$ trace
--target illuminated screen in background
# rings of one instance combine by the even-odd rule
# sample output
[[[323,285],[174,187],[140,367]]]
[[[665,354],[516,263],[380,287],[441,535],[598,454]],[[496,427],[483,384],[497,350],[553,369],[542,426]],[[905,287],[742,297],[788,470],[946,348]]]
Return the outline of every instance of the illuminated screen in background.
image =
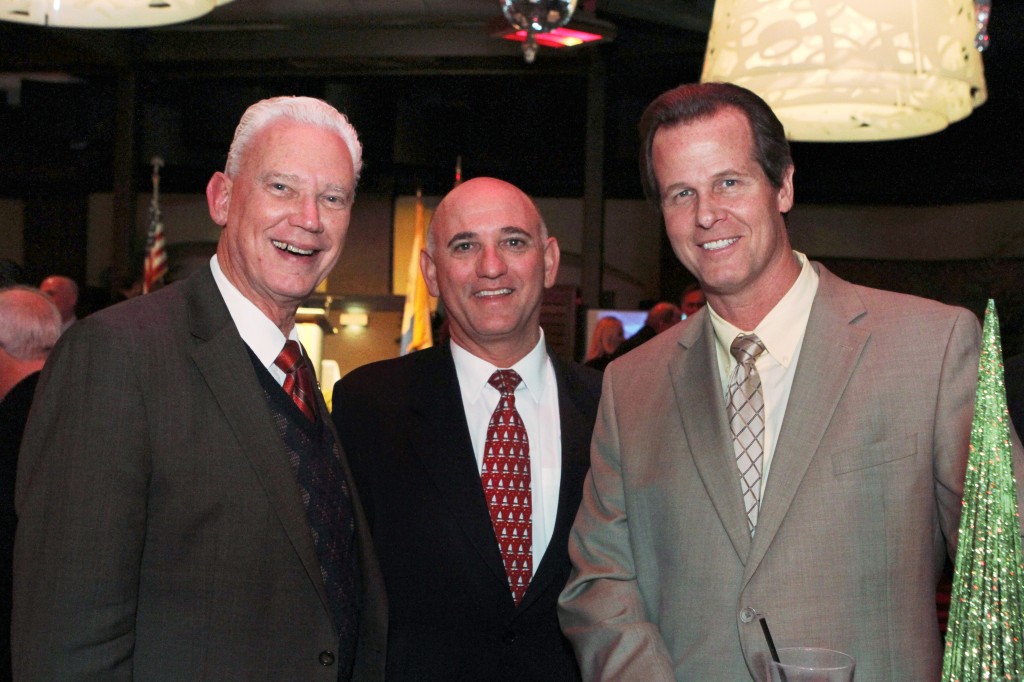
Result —
[[[587,311],[586,340],[583,349],[585,353],[590,343],[597,321],[604,317],[617,317],[624,325],[624,337],[628,339],[633,335],[644,325],[648,312],[643,310],[592,309]]]

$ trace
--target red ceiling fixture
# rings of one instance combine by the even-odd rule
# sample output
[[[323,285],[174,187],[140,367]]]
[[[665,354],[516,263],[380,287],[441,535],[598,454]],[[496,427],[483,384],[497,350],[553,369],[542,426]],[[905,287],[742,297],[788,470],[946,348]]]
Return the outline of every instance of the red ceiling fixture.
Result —
[[[578,0],[500,0],[504,19],[495,19],[489,27],[491,36],[523,43],[524,60],[528,63],[533,63],[539,46],[560,49],[611,40],[615,35],[615,25],[593,18],[594,0],[582,2],[584,11],[574,15]]]

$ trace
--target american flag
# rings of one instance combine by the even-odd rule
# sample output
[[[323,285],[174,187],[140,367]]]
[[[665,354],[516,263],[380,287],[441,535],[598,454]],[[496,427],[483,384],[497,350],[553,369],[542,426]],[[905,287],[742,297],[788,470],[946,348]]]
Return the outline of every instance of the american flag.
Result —
[[[147,241],[144,267],[143,294],[148,293],[154,289],[167,273],[167,259],[165,238],[159,203],[159,169],[163,164],[163,160],[159,156],[152,159],[153,171],[152,179],[153,185],[153,191],[150,206],[150,220],[147,233]]]

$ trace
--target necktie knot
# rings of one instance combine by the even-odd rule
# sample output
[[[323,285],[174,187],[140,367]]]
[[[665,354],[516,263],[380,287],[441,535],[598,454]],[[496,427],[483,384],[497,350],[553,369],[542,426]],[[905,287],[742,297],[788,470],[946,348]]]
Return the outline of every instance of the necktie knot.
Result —
[[[488,383],[500,392],[503,397],[512,395],[522,380],[519,374],[515,370],[508,369],[504,370],[497,370],[489,377]]]
[[[739,334],[732,343],[730,349],[731,354],[739,364],[746,365],[753,364],[760,355],[766,350],[763,343],[756,334]]]
[[[296,369],[302,357],[300,347],[297,341],[292,340],[288,340],[274,362],[277,367],[287,374],[292,374]]]

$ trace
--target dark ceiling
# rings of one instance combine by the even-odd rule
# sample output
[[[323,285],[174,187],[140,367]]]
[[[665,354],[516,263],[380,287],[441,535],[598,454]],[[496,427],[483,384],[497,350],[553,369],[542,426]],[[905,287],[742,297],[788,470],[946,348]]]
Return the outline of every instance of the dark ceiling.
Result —
[[[525,65],[516,46],[487,36],[487,22],[500,17],[499,0],[346,0],[237,0],[190,24],[151,30],[95,31],[41,28],[0,22],[0,86],[7,88],[8,103],[0,108],[0,197],[50,190],[111,191],[117,171],[115,151],[130,155],[136,186],[148,190],[148,158],[157,153],[166,159],[162,186],[169,191],[201,192],[211,171],[221,167],[236,119],[251,101],[275,94],[308,94],[325,98],[348,112],[363,138],[366,156],[362,191],[407,192],[418,186],[438,194],[450,187],[456,156],[462,156],[464,176],[499,175],[540,196],[583,196],[588,102],[604,106],[604,195],[638,199],[636,122],[646,104],[665,89],[699,77],[713,0],[597,0],[594,16],[616,25],[615,41],[560,54],[543,49],[534,65]],[[990,100],[964,121],[926,138],[882,143],[794,144],[798,202],[847,204],[931,204],[1024,199],[1021,162],[1024,157],[1024,81],[1021,74],[1024,3],[996,2],[990,25],[991,47],[984,57]]]

